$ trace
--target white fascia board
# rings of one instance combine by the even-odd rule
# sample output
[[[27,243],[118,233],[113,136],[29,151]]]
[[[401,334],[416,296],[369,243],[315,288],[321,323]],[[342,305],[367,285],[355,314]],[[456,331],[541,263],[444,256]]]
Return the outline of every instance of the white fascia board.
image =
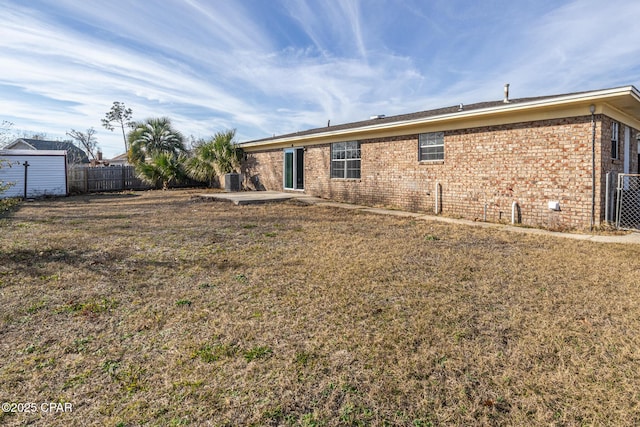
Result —
[[[11,149],[0,150],[0,156],[66,156],[68,151],[64,150],[33,150]]]
[[[14,146],[18,144],[23,144],[28,146],[31,147],[32,150],[36,150],[35,147],[27,142],[22,138],[19,138],[10,143],[5,146],[4,149],[11,149],[10,147]]]
[[[463,112],[457,112],[413,119],[351,128],[332,131],[320,132],[306,135],[294,136],[283,138],[275,138],[258,142],[239,143],[242,148],[248,148],[267,147],[271,145],[280,145],[290,143],[313,142],[314,140],[365,132],[379,130],[393,130],[393,129],[454,119],[459,120],[500,113],[519,112],[523,110],[580,103],[594,102],[627,95],[633,96],[640,103],[640,92],[632,85],[618,88],[601,90],[541,99],[526,102],[506,103],[502,105]]]

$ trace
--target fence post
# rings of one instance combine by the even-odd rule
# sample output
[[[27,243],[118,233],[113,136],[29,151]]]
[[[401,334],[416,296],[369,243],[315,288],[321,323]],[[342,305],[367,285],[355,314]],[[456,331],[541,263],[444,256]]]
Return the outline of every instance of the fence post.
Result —
[[[27,184],[28,172],[27,172],[29,165],[28,161],[25,161],[23,165],[24,167],[24,200],[28,199],[27,198]]]

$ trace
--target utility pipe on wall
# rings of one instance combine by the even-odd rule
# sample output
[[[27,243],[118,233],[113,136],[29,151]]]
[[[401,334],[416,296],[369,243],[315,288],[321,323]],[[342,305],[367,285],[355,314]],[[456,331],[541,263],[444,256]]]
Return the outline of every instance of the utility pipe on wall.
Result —
[[[441,192],[440,185],[438,182],[436,182],[435,187],[435,213],[436,215],[440,213],[440,196]]]
[[[609,220],[609,196],[610,176],[611,172],[607,172],[606,175],[606,180],[605,189],[606,187],[605,196],[605,222],[607,223],[611,222]]]
[[[518,206],[516,201],[515,200],[512,204],[511,220],[511,224],[513,225],[516,223],[516,219],[517,215],[516,214],[517,210],[517,206]]]
[[[590,229],[593,230],[595,221],[595,187],[596,183],[595,174],[596,171],[595,154],[596,124],[595,121],[595,105],[591,103],[590,107],[592,130],[592,199],[591,208]]]

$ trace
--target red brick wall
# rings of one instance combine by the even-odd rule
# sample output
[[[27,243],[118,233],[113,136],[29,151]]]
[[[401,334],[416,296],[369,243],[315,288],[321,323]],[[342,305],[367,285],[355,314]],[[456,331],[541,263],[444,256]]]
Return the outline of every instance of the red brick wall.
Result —
[[[591,215],[591,151],[592,129],[590,116],[478,128],[445,132],[445,160],[438,162],[418,162],[418,134],[399,137],[361,140],[361,178],[357,180],[330,179],[330,144],[308,146],[305,155],[305,193],[338,201],[434,213],[437,183],[441,186],[441,215],[497,222],[510,222],[512,201],[518,202],[522,224],[554,229],[589,228]],[[249,154],[247,174],[257,175],[265,189],[282,190],[282,149]],[[603,139],[602,151],[597,143],[596,159],[601,159],[607,171],[605,158],[610,154],[609,118],[596,116],[596,141]],[[604,197],[599,201],[604,189],[604,175],[597,174],[596,199],[596,224],[600,223],[604,208]],[[548,208],[548,201],[559,201],[561,210],[553,211]],[[637,153],[636,133],[632,130],[632,153]],[[637,170],[637,154],[632,154],[632,171]]]
[[[283,152],[280,148],[276,150],[267,150],[256,153],[247,153],[246,157],[242,165],[241,171],[243,176],[244,186],[251,189],[260,190],[270,190],[283,191]]]

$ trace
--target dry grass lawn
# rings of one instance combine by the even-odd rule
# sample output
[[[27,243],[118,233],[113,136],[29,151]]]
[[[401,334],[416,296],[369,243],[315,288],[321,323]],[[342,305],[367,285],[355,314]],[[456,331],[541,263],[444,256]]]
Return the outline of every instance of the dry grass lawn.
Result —
[[[640,247],[575,241],[291,203],[245,206],[194,200],[192,190],[87,196],[29,202],[0,220],[0,402],[72,403],[73,412],[0,413],[0,424],[52,426],[298,425],[303,426],[369,425],[382,426],[501,425],[640,425]]]

